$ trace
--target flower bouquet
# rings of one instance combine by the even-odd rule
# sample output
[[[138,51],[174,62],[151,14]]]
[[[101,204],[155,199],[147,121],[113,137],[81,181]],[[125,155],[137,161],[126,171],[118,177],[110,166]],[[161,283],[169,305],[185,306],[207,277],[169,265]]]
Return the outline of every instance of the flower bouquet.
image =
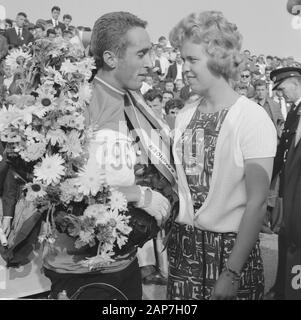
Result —
[[[0,111],[0,138],[6,145],[7,156],[12,166],[24,184],[23,188],[25,200],[33,203],[35,209],[43,214],[45,222],[40,233],[39,240],[50,245],[54,243],[57,232],[64,232],[75,239],[75,248],[87,246],[98,248],[96,256],[82,262],[91,269],[106,265],[114,261],[114,248],[120,249],[127,241],[127,237],[131,231],[129,224],[130,217],[125,214],[127,210],[127,202],[124,195],[106,185],[103,168],[97,159],[93,156],[93,129],[85,126],[84,113],[91,96],[89,80],[95,67],[94,60],[85,56],[81,49],[61,39],[56,40],[41,39],[32,45],[11,52],[5,61],[14,75],[14,80],[9,89],[9,93],[4,105]]]

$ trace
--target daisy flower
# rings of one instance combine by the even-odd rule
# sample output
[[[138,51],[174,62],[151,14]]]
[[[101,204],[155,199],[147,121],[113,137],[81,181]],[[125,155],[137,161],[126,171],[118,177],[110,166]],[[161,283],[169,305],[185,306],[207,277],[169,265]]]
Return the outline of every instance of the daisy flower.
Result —
[[[46,190],[45,192],[45,187],[41,184],[37,182],[35,183],[29,183],[23,188],[27,190],[26,199],[28,201],[33,201],[39,197],[43,197],[47,195]]]
[[[89,205],[85,210],[83,214],[84,214],[85,217],[93,218],[96,220],[103,216],[107,217],[106,218],[104,223],[105,223],[109,220],[108,211],[107,212],[108,207],[103,204],[92,204],[94,205]]]
[[[110,197],[109,195],[110,202],[110,206],[112,211],[127,211],[127,200],[123,193],[119,192],[120,191],[113,190],[111,193]]]
[[[47,77],[48,77],[56,83],[62,86],[63,85],[66,83],[66,80],[64,80],[60,72],[53,68],[54,67],[48,66],[50,67],[45,68],[45,70],[47,73]]]
[[[0,131],[4,130],[6,128],[11,124],[13,124],[15,120],[19,119],[21,116],[20,112],[15,107],[9,106],[8,108],[4,107],[0,109]]]
[[[24,133],[26,136],[28,141],[32,142],[39,141],[45,141],[44,135],[40,134],[38,131],[34,130],[31,129],[31,127],[27,127]]]
[[[85,242],[87,244],[93,241],[94,241],[95,235],[95,234],[90,232],[84,231],[80,231],[79,238],[80,236],[81,241]]]
[[[66,136],[63,130],[59,129],[55,129],[57,130],[49,130],[47,133],[46,137],[47,141],[50,141],[51,145],[54,146],[58,143],[60,145],[61,145],[65,142],[66,138]]]
[[[80,134],[76,130],[72,130],[69,134],[65,136],[65,140],[63,145],[60,151],[62,152],[66,152],[68,156],[73,157],[78,157],[82,151],[81,143],[80,140],[79,136]]]
[[[68,59],[66,59],[62,64],[60,70],[63,74],[69,73],[73,73],[77,72],[77,68],[76,65],[75,65]]]
[[[60,194],[60,198],[62,202],[67,203],[71,203],[69,202],[80,195],[78,191],[78,187],[75,184],[75,179],[67,179],[61,183],[60,186],[61,193]],[[81,200],[82,199],[78,200],[81,201]]]
[[[46,185],[53,184],[57,184],[60,180],[63,175],[64,175],[65,169],[63,165],[64,164],[64,160],[62,159],[60,155],[56,154],[51,156],[47,155],[46,156],[42,158],[42,162],[38,165],[35,166],[34,171],[34,176],[38,179],[36,180],[43,181]]]
[[[26,161],[30,161],[29,162],[38,160],[40,158],[45,154],[46,150],[46,143],[44,142],[39,142],[35,143],[32,143],[27,146],[23,151],[20,151],[20,154],[22,158]]]
[[[39,87],[36,91],[36,92],[38,95],[36,102],[37,105],[41,105],[44,107],[50,107],[55,100],[54,93],[55,95],[55,91],[52,85],[46,85],[45,83]]]
[[[26,66],[26,65],[30,60],[33,57],[27,52],[23,52],[23,50],[21,49],[13,49],[15,50],[11,50],[5,60],[5,64],[9,67],[12,73],[16,73],[14,72],[21,66]]]
[[[103,170],[101,170],[96,162],[88,160],[88,163],[80,171],[77,179],[78,191],[88,196],[89,195],[95,196],[101,189],[102,191],[102,187],[105,182],[105,174]]]

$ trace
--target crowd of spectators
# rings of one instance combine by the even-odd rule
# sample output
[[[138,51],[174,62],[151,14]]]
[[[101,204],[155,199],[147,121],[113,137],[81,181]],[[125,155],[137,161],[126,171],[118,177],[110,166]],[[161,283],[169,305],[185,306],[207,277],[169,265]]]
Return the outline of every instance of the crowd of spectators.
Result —
[[[153,66],[146,78],[141,89],[146,101],[163,125],[173,129],[175,116],[187,101],[199,98],[191,91],[183,69],[183,62],[180,51],[172,47],[166,37],[161,36],[149,51]],[[73,27],[71,14],[67,13],[62,15],[62,21],[60,21],[61,11],[60,7],[54,6],[51,10],[51,19],[38,19],[35,23],[31,23],[26,13],[20,11],[14,20],[9,18],[4,21],[0,30],[0,82],[1,92],[8,89],[12,81],[10,73],[4,62],[9,51],[39,39],[44,38],[53,39],[59,37],[71,42],[83,45],[83,34],[91,32],[91,28],[82,26]],[[244,95],[260,104],[267,112],[273,121],[280,135],[282,126],[290,107],[283,98],[281,90],[272,91],[273,83],[270,77],[271,71],[278,68],[292,66],[300,67],[301,65],[290,56],[281,58],[276,56],[262,54],[258,55],[252,54],[250,50],[243,50],[242,57],[244,63],[238,78],[232,85],[239,94]],[[88,41],[85,46],[87,54],[89,54]]]

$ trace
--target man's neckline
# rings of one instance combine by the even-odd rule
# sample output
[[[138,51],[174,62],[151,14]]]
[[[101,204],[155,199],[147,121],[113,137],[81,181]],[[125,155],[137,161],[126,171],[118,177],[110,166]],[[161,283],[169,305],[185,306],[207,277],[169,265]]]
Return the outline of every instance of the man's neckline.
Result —
[[[122,91],[119,89],[118,89],[107,82],[99,77],[100,76],[95,76],[95,78],[93,78],[100,82],[107,87],[113,91],[123,96],[126,94],[126,91]]]

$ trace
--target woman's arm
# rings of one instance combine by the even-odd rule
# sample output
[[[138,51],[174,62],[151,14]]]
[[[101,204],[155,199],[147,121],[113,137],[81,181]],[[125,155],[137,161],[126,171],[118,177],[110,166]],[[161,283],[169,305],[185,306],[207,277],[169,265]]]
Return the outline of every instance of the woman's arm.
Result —
[[[247,198],[247,203],[245,211],[239,227],[239,232],[232,251],[228,260],[228,267],[238,273],[242,271],[244,265],[248,258],[250,253],[256,242],[261,228],[266,211],[266,205],[270,183],[273,165],[273,158],[266,158],[262,159],[251,159],[245,161],[245,175]],[[234,284],[232,282],[233,278],[229,272],[224,271],[219,278],[215,286],[212,298],[215,299],[230,299],[235,297],[239,284],[237,280]]]
[[[229,267],[239,272],[241,271],[258,237],[266,211],[267,200],[269,189],[273,165],[273,158],[267,158],[263,159],[254,159],[245,161],[245,176],[247,196],[247,202],[246,209],[241,222],[237,238],[233,249],[228,261]]]

